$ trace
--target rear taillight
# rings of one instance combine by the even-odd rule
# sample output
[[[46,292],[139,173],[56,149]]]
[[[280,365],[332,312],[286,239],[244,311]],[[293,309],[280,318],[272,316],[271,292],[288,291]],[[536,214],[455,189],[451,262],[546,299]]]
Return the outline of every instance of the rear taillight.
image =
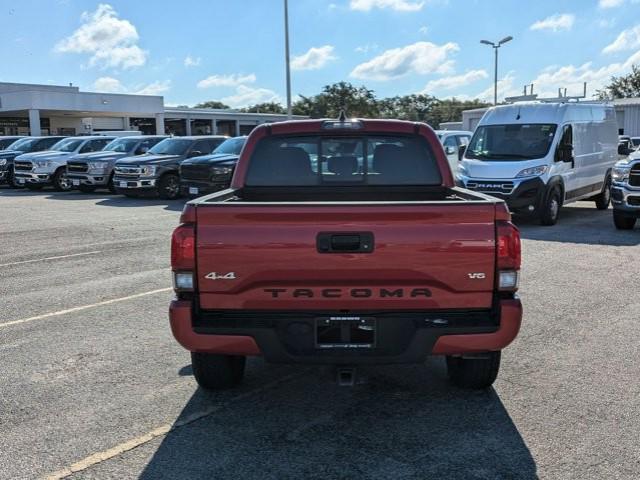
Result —
[[[497,266],[498,288],[505,291],[516,291],[518,287],[519,276],[519,272],[521,265],[521,244],[519,230],[510,221],[499,220],[497,223]]]
[[[173,232],[171,246],[171,262],[173,273],[174,290],[178,291],[192,291],[194,287],[195,257],[195,226],[191,224],[184,224],[177,227]]]

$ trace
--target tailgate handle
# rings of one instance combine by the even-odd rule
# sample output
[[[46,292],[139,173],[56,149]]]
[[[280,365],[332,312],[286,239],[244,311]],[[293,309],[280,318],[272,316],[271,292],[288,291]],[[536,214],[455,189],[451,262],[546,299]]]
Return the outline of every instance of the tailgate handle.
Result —
[[[317,248],[319,253],[371,253],[374,248],[374,238],[371,232],[338,233],[326,232],[320,232],[317,237]]]

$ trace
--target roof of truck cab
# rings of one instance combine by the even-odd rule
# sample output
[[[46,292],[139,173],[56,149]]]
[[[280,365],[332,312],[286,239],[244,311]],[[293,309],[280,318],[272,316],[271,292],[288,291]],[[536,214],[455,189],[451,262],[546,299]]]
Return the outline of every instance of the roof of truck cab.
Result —
[[[529,124],[558,124],[571,121],[602,121],[607,117],[615,119],[614,107],[607,103],[585,102],[544,102],[534,101],[532,102],[519,102],[512,104],[495,106],[488,109],[480,121],[478,125]]]
[[[322,119],[300,120],[285,121],[259,125],[255,130],[262,129],[268,129],[274,134],[284,134],[317,133],[322,132],[340,134],[350,133],[355,134],[359,132],[404,133],[414,133],[418,127],[425,127],[432,130],[426,123],[388,119],[372,119],[350,118],[346,119],[345,123],[354,122],[358,122],[362,124],[362,128],[354,129],[345,128],[327,129],[323,128],[324,122],[339,122],[334,118],[326,118]]]

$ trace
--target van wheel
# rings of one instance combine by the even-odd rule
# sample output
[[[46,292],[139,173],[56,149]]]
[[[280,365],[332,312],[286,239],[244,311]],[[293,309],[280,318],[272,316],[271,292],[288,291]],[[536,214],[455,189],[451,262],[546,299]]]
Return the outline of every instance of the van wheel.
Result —
[[[553,188],[542,205],[540,215],[540,221],[541,225],[549,226],[557,224],[561,203],[561,199],[560,190],[557,188]]]
[[[446,357],[447,370],[450,382],[459,387],[471,389],[484,389],[488,388],[493,384],[497,377],[500,365],[501,351],[489,352],[477,358],[468,358],[449,356]]]
[[[603,191],[601,193],[594,197],[596,208],[599,210],[605,210],[609,207],[611,200],[611,177],[607,175],[605,182]]]
[[[54,174],[52,182],[53,186],[56,191],[69,191],[72,189],[72,185],[66,175],[66,172],[64,168],[59,168]]]
[[[170,200],[176,199],[180,197],[180,185],[179,176],[174,173],[168,173],[163,175],[158,182],[158,193],[160,198]]]
[[[193,374],[198,384],[202,389],[213,391],[229,388],[238,385],[241,381],[244,375],[246,361],[246,357],[242,356],[221,355],[191,352]]]
[[[96,188],[95,186],[89,185],[79,185],[78,188],[80,192],[85,193],[91,193],[95,192]]]
[[[636,223],[637,218],[627,216],[615,210],[614,210],[613,214],[613,218],[614,222],[616,228],[620,230],[629,230],[633,229]]]

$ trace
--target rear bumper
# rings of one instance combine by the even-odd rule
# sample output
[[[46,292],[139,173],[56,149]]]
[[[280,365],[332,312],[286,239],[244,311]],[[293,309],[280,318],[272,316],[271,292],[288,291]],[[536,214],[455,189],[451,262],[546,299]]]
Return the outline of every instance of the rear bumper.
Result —
[[[273,314],[265,311],[260,314],[240,312],[229,313],[211,312],[194,315],[191,301],[174,300],[170,307],[170,324],[174,337],[186,349],[193,352],[251,356],[263,355],[267,361],[278,363],[339,364],[368,364],[421,363],[430,355],[456,355],[501,350],[510,344],[517,335],[521,324],[522,307],[518,298],[501,300],[494,313],[470,312],[467,317],[464,312],[415,312],[378,315],[380,344],[370,349],[320,349],[315,346],[315,330],[309,331],[309,323],[316,315],[312,312],[289,312],[276,319]]]

